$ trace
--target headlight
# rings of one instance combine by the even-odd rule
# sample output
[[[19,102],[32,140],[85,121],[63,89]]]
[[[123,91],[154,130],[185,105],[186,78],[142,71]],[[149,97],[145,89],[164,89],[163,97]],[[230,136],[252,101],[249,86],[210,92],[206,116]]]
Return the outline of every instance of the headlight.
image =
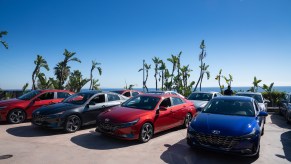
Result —
[[[139,120],[140,119],[136,119],[136,120],[130,122],[119,124],[119,126],[117,127],[123,128],[132,126],[136,124]]]
[[[243,136],[240,136],[245,139],[249,139],[253,138],[256,134],[256,130],[257,129],[253,128],[252,132]]]
[[[0,106],[0,110],[2,110],[6,108],[8,106],[2,106],[1,108]]]

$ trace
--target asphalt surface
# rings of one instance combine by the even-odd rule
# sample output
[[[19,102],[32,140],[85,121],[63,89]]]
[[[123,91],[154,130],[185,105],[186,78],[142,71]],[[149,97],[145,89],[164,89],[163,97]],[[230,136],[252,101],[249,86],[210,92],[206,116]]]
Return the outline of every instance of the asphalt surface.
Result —
[[[260,157],[256,160],[252,158],[235,156],[207,151],[197,150],[190,148],[186,143],[186,129],[182,129],[178,128],[160,133],[147,143],[141,144],[136,141],[123,141],[100,134],[94,132],[94,126],[84,128],[75,133],[69,134],[59,131],[38,128],[33,126],[28,122],[16,125],[10,125],[4,123],[0,124],[0,163],[3,164],[32,164],[47,163],[51,164],[62,163],[100,163],[104,164],[109,163],[137,163],[141,164],[146,163],[177,163],[181,164],[186,163],[242,163],[266,163],[273,164],[277,163],[284,164],[291,164],[291,125],[286,123],[282,117],[273,113],[268,116],[265,126],[265,133],[261,139],[261,150]]]

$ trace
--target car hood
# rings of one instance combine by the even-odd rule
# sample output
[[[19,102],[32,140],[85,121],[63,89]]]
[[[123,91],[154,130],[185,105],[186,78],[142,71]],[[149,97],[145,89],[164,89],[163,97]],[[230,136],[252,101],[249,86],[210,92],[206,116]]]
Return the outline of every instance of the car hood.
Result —
[[[124,123],[133,121],[140,118],[142,116],[152,111],[143,110],[141,109],[131,108],[116,106],[102,113],[98,116],[98,118],[100,121],[104,121],[105,119],[109,119],[111,122],[116,123]]]
[[[37,113],[43,115],[53,114],[69,110],[74,109],[80,106],[80,105],[71,104],[67,103],[56,103],[58,104],[54,104],[46,106],[41,107],[33,112],[33,113]]]
[[[226,136],[240,136],[245,135],[251,133],[254,127],[256,127],[256,121],[254,117],[239,116],[223,115],[218,114],[200,113],[198,116],[193,119],[190,125],[193,129],[197,132],[208,134],[212,134],[213,130],[221,131],[219,135]]]
[[[191,101],[193,103],[196,108],[203,108],[208,102],[208,101],[194,100],[188,100]]]
[[[22,100],[14,98],[15,99],[4,100],[0,101],[0,106],[4,106],[12,104],[16,105],[15,104],[24,102],[26,100]]]

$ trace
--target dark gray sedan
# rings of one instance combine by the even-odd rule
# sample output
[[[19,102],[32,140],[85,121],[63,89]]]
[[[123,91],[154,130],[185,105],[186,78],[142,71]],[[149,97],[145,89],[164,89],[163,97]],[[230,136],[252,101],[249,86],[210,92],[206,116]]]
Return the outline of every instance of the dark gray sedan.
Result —
[[[82,126],[96,123],[96,118],[100,113],[105,111],[112,107],[119,105],[128,99],[128,98],[119,94],[109,92],[91,91],[87,91],[85,92],[81,92],[73,95],[69,97],[60,103],[42,107],[33,112],[32,117],[32,124],[37,126],[46,127],[54,129],[63,129],[67,132],[74,132],[78,130]]]

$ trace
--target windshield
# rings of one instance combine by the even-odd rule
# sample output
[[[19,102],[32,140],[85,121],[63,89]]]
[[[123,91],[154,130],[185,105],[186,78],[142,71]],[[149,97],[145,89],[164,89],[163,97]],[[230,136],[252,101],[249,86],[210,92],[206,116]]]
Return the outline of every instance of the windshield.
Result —
[[[188,98],[188,100],[195,100],[206,101],[210,101],[212,98],[212,94],[210,93],[192,93]]]
[[[122,107],[134,108],[148,110],[154,110],[154,109],[159,101],[160,99],[161,98],[146,96],[136,96],[138,97],[134,97],[130,99],[124,103],[123,102]]]
[[[24,100],[30,100],[31,99],[40,93],[42,93],[40,91],[36,90],[29,92],[17,98],[17,99]]]
[[[85,103],[88,99],[94,95],[94,93],[79,93],[75,94],[67,98],[62,102],[64,103],[68,103],[72,104],[81,105]]]
[[[261,95],[255,94],[237,94],[238,96],[242,96],[251,97],[255,99],[258,103],[263,103],[263,100]]]
[[[227,115],[249,116],[254,116],[255,114],[253,103],[251,101],[235,100],[212,100],[211,102],[207,104],[205,108],[203,109],[202,113],[220,114]]]

